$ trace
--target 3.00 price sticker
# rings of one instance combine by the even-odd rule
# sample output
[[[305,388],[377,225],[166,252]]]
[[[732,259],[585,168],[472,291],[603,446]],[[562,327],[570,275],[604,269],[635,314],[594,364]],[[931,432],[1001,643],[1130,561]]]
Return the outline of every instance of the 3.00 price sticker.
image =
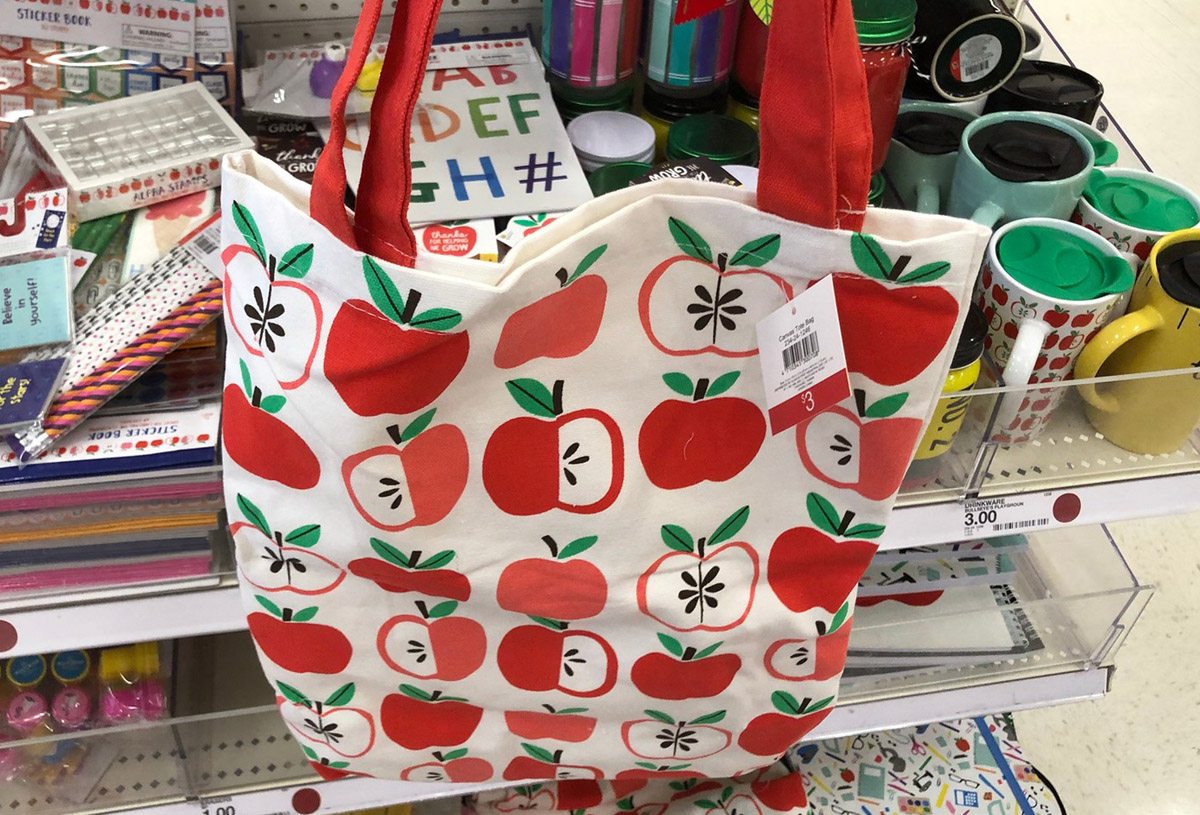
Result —
[[[962,519],[964,537],[971,537],[1029,531],[1071,523],[1079,517],[1082,508],[1080,498],[1074,493],[1047,492],[1018,496],[964,501]]]

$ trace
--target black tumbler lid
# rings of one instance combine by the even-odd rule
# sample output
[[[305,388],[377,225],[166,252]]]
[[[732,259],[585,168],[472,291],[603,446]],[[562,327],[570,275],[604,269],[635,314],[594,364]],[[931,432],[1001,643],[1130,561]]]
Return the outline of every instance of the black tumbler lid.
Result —
[[[951,368],[956,369],[970,365],[982,356],[986,337],[988,332],[988,325],[984,314],[977,304],[972,303],[969,307],[955,353],[952,360]]]

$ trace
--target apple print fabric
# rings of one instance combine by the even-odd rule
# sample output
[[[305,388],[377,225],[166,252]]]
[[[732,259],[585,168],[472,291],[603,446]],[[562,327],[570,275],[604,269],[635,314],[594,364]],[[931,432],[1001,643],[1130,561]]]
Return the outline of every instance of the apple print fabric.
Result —
[[[263,158],[244,152],[227,161],[222,199],[229,335],[224,425],[225,488],[250,628],[285,717],[308,758],[327,779],[350,775],[507,786],[564,782],[552,796],[605,779],[633,787],[736,775],[770,765],[832,712],[851,628],[854,589],[886,527],[891,501],[941,385],[988,232],[955,219],[871,210],[863,234],[816,229],[760,213],[746,191],[693,181],[659,181],[604,196],[529,236],[500,264],[422,255],[412,270],[351,251],[307,216],[309,189]],[[769,435],[755,332],[758,321],[825,275],[833,274],[854,396],[800,427]]]

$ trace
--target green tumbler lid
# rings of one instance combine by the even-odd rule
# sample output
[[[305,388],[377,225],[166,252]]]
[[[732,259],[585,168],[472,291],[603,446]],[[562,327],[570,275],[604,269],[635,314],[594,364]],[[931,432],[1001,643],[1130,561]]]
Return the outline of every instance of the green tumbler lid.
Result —
[[[885,180],[881,171],[871,175],[868,197],[868,205],[877,207],[881,205],[885,189]]]
[[[758,137],[756,132],[749,124],[731,117],[710,113],[685,117],[672,124],[668,133],[666,155],[669,160],[681,160],[703,157],[720,164],[756,165],[758,156]]]
[[[638,162],[617,162],[600,167],[588,176],[588,181],[594,195],[598,197],[607,193],[629,186],[630,182],[647,174],[653,168],[650,164]]]
[[[869,46],[880,46],[907,41],[914,34],[917,9],[917,0],[852,0],[852,5],[856,28],[860,45]]]
[[[1045,296],[1072,301],[1085,301],[1125,291],[1133,287],[1134,271],[1125,259],[1104,252],[1085,239],[1060,229],[1038,225],[1017,226],[1003,235],[997,247],[998,259],[1003,269],[1022,285]]]
[[[1189,200],[1165,186],[1146,179],[1107,175],[1097,169],[1091,174],[1083,196],[1100,212],[1112,219],[1143,230],[1166,233],[1194,227],[1200,220],[1200,214]]]
[[[575,93],[558,87],[552,88],[552,95],[561,118],[566,122],[586,113],[605,110],[627,112],[632,110],[634,94],[632,84],[627,84],[617,87],[610,93]]]

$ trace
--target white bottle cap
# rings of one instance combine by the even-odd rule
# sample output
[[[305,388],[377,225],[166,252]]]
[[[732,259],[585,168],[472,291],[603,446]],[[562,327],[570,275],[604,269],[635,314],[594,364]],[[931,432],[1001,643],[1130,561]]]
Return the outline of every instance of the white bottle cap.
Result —
[[[629,161],[651,163],[655,147],[655,134],[651,125],[639,117],[628,113],[613,111],[596,111],[581,115],[571,121],[566,130],[585,171],[591,172],[607,164]]]

